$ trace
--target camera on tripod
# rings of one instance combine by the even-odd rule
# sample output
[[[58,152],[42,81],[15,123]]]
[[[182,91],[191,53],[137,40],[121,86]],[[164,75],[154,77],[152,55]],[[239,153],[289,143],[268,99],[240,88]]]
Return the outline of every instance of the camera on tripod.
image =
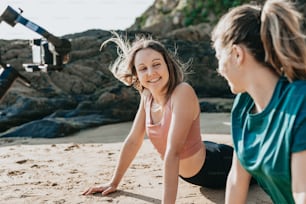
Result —
[[[11,7],[9,5],[0,17],[0,23],[2,20],[13,27],[18,23],[23,25],[30,29],[43,36],[43,38],[39,39],[35,39],[30,42],[30,44],[32,47],[33,60],[33,64],[23,64],[24,68],[29,72],[38,71],[47,71],[62,70],[64,65],[69,61],[69,53],[71,49],[71,44],[69,40],[56,37],[40,26],[34,23],[20,15],[17,11],[16,11]]]
[[[44,72],[57,70],[59,71],[63,69],[63,65],[69,62],[69,55],[60,55],[57,53],[54,45],[43,38],[40,39],[36,39],[30,40],[29,44],[32,48],[32,60],[33,64],[23,64],[23,66],[27,72],[43,71]]]
[[[22,11],[21,9],[19,13],[9,6],[7,7],[0,17],[0,23],[3,21],[12,26],[13,27],[18,23],[19,23],[39,34],[43,37],[40,39],[35,39],[30,41],[30,46],[32,46],[32,57],[33,63],[27,64],[23,64],[23,66],[27,72],[31,72],[40,71],[44,72],[55,71],[61,71],[69,60],[69,53],[71,50],[71,44],[68,39],[60,38],[56,37],[40,26],[25,18],[21,15]],[[18,78],[22,79],[25,85],[30,85],[30,82],[24,77],[18,73],[18,71],[8,64],[2,62],[0,54],[0,100],[6,92],[10,87],[14,81]]]

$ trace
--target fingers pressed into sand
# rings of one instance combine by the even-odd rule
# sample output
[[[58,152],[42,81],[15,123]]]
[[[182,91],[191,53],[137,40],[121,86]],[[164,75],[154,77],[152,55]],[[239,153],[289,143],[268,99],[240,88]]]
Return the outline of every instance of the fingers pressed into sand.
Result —
[[[103,196],[107,195],[116,191],[116,188],[115,188],[111,186],[107,187],[109,188],[104,189],[104,191],[102,193]]]
[[[103,197],[105,195],[107,195],[111,193],[116,191],[116,187],[110,186],[98,186],[100,187],[95,186],[93,187],[92,187],[83,192],[82,195],[88,195],[98,193],[102,193]]]
[[[84,195],[88,195],[100,192],[103,192],[104,190],[104,188],[102,187],[92,187],[86,190],[86,191],[81,194]]]

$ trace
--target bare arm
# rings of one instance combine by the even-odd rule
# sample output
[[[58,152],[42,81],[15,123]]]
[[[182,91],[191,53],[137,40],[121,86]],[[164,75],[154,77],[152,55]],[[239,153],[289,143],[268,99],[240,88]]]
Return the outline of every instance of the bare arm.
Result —
[[[228,204],[241,204],[246,203],[249,186],[251,178],[251,176],[241,165],[234,151],[232,166],[229,174],[227,179],[226,192],[225,203]]]
[[[145,135],[145,114],[143,102],[143,99],[142,99],[131,129],[129,134],[125,140],[122,147],[117,165],[113,176],[110,182],[104,185],[91,187],[82,194],[87,195],[100,192],[104,195],[106,195],[112,192],[116,191],[117,187],[128,168],[131,163],[135,157],[141,146]]]
[[[180,153],[183,147],[187,137],[190,128],[192,123],[195,118],[199,113],[199,105],[198,100],[193,90],[188,84],[182,84],[177,87],[172,95],[172,119],[170,127],[168,134],[168,138],[166,151],[164,159],[164,180],[163,199],[163,203],[171,204],[175,203],[177,192],[178,184]]]
[[[293,196],[296,204],[306,204],[306,173],[305,175],[306,169],[306,151],[301,151],[303,152],[293,153],[292,155],[291,166],[292,180],[292,184]]]

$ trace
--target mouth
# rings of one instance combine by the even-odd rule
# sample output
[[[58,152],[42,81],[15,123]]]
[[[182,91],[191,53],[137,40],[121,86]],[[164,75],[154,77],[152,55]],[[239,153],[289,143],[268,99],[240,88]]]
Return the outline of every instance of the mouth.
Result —
[[[155,83],[161,80],[161,77],[157,78],[147,81],[149,82],[147,83]]]

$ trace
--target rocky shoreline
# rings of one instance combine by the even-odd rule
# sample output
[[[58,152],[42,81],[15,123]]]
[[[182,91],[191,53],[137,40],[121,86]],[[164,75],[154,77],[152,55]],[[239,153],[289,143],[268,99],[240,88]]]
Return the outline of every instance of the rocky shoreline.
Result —
[[[109,31],[99,30],[90,30],[85,32],[64,36],[70,40],[72,45],[71,60],[62,71],[43,73],[29,73],[24,71],[22,64],[31,61],[31,51],[27,41],[23,40],[6,41],[0,40],[2,60],[10,64],[31,82],[32,86],[29,88],[16,81],[1,102],[0,107],[0,137],[41,137],[50,138],[66,136],[87,128],[108,124],[132,120],[138,107],[139,95],[136,90],[131,87],[127,87],[114,78],[108,69],[109,64],[116,58],[116,48],[111,45],[101,52],[99,50],[101,43],[112,35]],[[225,80],[218,76],[214,59],[214,53],[207,42],[193,42],[158,37],[170,50],[177,46],[178,56],[184,61],[193,60],[192,69],[193,74],[188,75],[188,81],[195,89],[200,98],[229,98],[227,104],[231,103],[232,99]],[[224,105],[224,102],[201,100],[201,108],[203,112],[229,112],[229,105]],[[118,31],[131,39],[141,32]]]
[[[44,137],[48,138],[63,137],[85,129],[102,125],[132,120],[138,107],[139,95],[133,88],[125,86],[113,77],[108,68],[109,64],[113,62],[116,57],[116,49],[113,45],[109,45],[100,52],[100,44],[111,36],[110,30],[93,29],[87,31],[61,36],[70,40],[72,47],[70,55],[70,61],[62,71],[43,73],[39,72],[29,73],[23,69],[22,64],[32,62],[32,51],[27,40],[0,40],[0,49],[2,61],[11,65],[30,81],[32,86],[29,88],[16,81],[0,103],[0,137]],[[202,112],[229,112],[233,101],[233,97],[225,80],[216,72],[217,64],[214,51],[211,47],[209,35],[215,21],[229,5],[221,5],[223,1],[215,3],[213,8],[219,7],[223,9],[216,11],[210,8],[210,2],[195,1],[191,2],[183,0],[176,1],[170,0],[156,0],[153,5],[144,12],[142,16],[136,19],[134,24],[128,30],[116,31],[130,39],[134,39],[136,34],[151,35],[162,42],[170,50],[176,53],[183,62],[192,61],[191,72],[188,76],[188,81],[194,88],[199,98]],[[296,1],[302,13],[306,13],[305,1]],[[196,22],[197,18],[189,19],[204,12],[208,12],[206,16],[201,17],[204,22]],[[240,2],[249,2],[245,0]]]

